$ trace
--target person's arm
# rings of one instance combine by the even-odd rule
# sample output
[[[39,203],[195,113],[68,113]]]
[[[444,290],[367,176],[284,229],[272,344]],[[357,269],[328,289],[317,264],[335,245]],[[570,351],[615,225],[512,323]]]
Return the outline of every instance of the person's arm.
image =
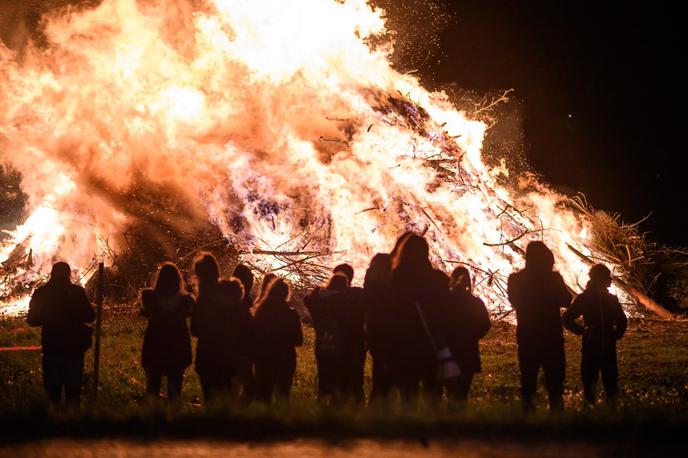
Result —
[[[618,340],[622,338],[626,332],[627,326],[628,321],[625,313],[617,297],[616,296],[612,296],[614,300],[614,325],[615,338]]]
[[[521,289],[518,283],[518,278],[516,274],[512,274],[508,277],[507,286],[507,292],[509,301],[513,309],[517,311],[522,302],[522,298]]]
[[[557,303],[560,308],[570,308],[573,297],[571,293],[565,283],[562,276],[556,271],[555,276],[557,299]]]
[[[95,321],[96,317],[95,311],[93,306],[89,300],[84,289],[80,286],[76,286],[75,290],[76,290],[77,299],[79,308],[81,321],[87,323],[91,323]]]
[[[198,337],[201,332],[203,316],[202,317],[203,311],[203,302],[196,302],[195,306],[191,315],[190,330],[191,334],[195,337]]]
[[[139,313],[142,316],[146,318],[150,318],[153,314],[154,291],[150,290],[143,290],[141,293],[141,300],[140,298],[142,308]]]
[[[583,310],[584,299],[579,295],[573,302],[573,303],[565,312],[562,317],[563,321],[564,327],[573,333],[577,335],[581,335],[585,332],[585,327],[580,324],[576,321],[582,314]]]
[[[299,346],[303,345],[303,335],[300,320],[298,313],[294,310],[292,310],[293,319],[294,333],[294,346]]]
[[[27,317],[27,321],[30,326],[35,327],[43,325],[44,317],[44,310],[45,306],[42,291],[39,287],[33,294],[29,304],[29,308]]]
[[[482,339],[489,331],[491,327],[491,323],[490,321],[488,312],[484,303],[480,298],[475,297],[474,311],[475,321],[475,334],[476,340]]]

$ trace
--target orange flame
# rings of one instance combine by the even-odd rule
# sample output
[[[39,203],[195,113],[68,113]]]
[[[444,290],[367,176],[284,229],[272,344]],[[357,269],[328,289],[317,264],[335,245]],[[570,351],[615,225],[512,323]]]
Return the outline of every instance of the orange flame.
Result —
[[[431,244],[434,263],[447,270],[459,262],[474,266],[478,290],[493,308],[508,307],[500,290],[506,276],[523,262],[516,246],[542,237],[556,252],[558,267],[570,285],[582,284],[588,268],[566,248],[566,243],[587,246],[589,223],[561,205],[563,197],[544,187],[509,188],[496,181],[503,168],[491,169],[482,161],[481,150],[486,126],[454,107],[445,93],[425,91],[416,78],[393,70],[389,58],[393,45],[373,45],[371,38],[385,36],[384,12],[361,0],[211,0],[196,2],[177,0],[105,0],[96,9],[63,11],[46,18],[47,49],[30,48],[21,61],[0,44],[0,139],[0,158],[21,170],[32,213],[0,252],[2,260],[19,246],[33,253],[33,275],[47,272],[54,258],[64,259],[83,270],[101,250],[104,237],[118,250],[118,236],[136,215],[121,196],[136,196],[128,191],[149,187],[164,188],[178,199],[195,204],[194,218],[212,221],[230,241],[249,255],[256,250],[313,250],[331,253],[322,263],[351,262],[361,273],[374,253],[390,251],[396,237],[405,230],[423,231]],[[266,270],[281,268],[277,259],[255,256],[252,260]],[[484,242],[500,243],[525,231],[532,231],[511,245],[489,246]]]

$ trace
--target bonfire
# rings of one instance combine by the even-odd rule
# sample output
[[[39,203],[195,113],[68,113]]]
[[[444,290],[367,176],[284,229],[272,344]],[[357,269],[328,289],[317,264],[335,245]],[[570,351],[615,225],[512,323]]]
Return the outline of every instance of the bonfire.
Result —
[[[427,91],[415,76],[394,70],[390,60],[394,44],[385,28],[385,12],[362,0],[260,0],[104,0],[96,6],[55,9],[42,18],[42,39],[16,51],[0,45],[0,161],[20,172],[27,203],[25,220],[1,242],[0,295],[5,313],[25,311],[30,293],[58,259],[68,261],[86,284],[99,262],[105,262],[118,294],[131,297],[158,260],[170,259],[184,266],[203,249],[219,253],[225,266],[244,261],[258,273],[275,272],[302,289],[323,281],[334,264],[348,261],[362,275],[372,255],[390,250],[399,234],[413,230],[429,240],[434,264],[447,271],[464,264],[474,273],[476,293],[485,299],[494,317],[508,317],[511,311],[505,292],[507,275],[523,265],[524,248],[530,240],[543,240],[555,251],[558,269],[574,292],[582,291],[590,262],[605,262],[618,277],[613,288],[626,304],[638,303],[665,314],[632,279],[632,270],[600,241],[599,220],[582,200],[572,201],[528,175],[513,175],[501,160],[485,161],[483,143],[491,124],[484,115],[510,97],[509,91],[470,110],[460,110],[446,93]]]

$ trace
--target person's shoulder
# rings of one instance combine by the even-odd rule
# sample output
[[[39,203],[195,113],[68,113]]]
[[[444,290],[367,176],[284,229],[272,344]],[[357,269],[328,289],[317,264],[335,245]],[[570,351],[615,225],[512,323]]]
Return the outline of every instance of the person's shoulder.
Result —
[[[73,283],[71,284],[70,285],[70,290],[72,294],[86,294],[85,288],[78,284]]]
[[[508,278],[508,281],[511,282],[515,281],[519,281],[525,277],[527,273],[526,273],[525,269],[521,269],[511,273]]]
[[[141,301],[145,303],[149,303],[155,301],[156,299],[156,294],[154,290],[150,288],[146,288],[141,291]]]

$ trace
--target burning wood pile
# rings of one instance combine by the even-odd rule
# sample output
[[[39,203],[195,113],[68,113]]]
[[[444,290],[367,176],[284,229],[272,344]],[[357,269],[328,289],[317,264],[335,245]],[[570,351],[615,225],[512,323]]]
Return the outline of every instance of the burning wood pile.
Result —
[[[113,295],[120,300],[131,298],[160,260],[174,260],[185,268],[199,250],[215,251],[226,268],[241,260],[259,273],[276,272],[301,289],[323,282],[334,264],[347,261],[356,268],[360,280],[372,255],[390,250],[397,236],[408,230],[423,234],[430,242],[434,264],[448,271],[460,264],[472,268],[476,293],[484,297],[495,317],[510,316],[504,280],[523,263],[524,246],[531,240],[543,240],[556,252],[558,269],[575,292],[585,283],[589,260],[607,262],[622,281],[614,288],[631,303],[639,286],[616,248],[600,242],[600,220],[586,208],[526,175],[514,176],[503,162],[489,166],[483,158],[483,139],[496,120],[492,110],[509,99],[508,92],[460,110],[445,92],[428,92],[414,76],[397,72],[389,62],[393,42],[386,38],[384,12],[362,0],[309,0],[295,4],[278,0],[247,2],[237,0],[167,1],[106,0],[90,8],[56,10],[43,19],[43,44],[30,43],[18,53],[0,44],[0,159],[22,173],[27,202],[25,219],[1,244],[0,302],[26,307],[26,295],[58,258],[70,262],[86,282],[99,259],[109,264]],[[506,153],[497,150],[487,152],[495,158]]]

